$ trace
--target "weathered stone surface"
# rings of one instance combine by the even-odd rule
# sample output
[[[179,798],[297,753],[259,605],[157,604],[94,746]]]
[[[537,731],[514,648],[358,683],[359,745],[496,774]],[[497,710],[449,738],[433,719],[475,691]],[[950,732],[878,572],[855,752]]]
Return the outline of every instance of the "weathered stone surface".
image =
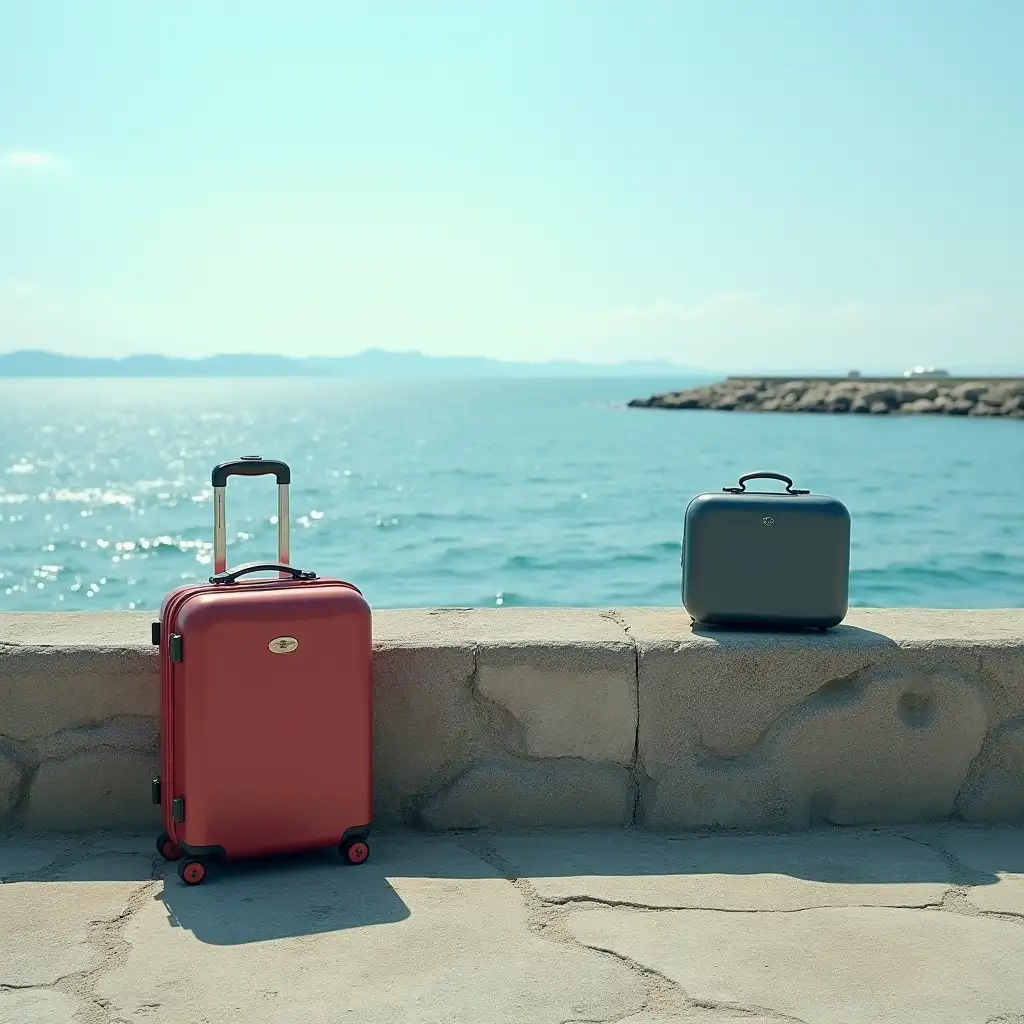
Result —
[[[935,622],[930,640],[919,636],[930,615],[910,615],[888,621],[886,634],[878,615],[851,615],[851,622],[825,635],[751,634],[700,630],[679,609],[648,613],[621,612],[640,651],[640,758],[651,783],[644,788],[643,823],[658,829],[705,827],[794,828],[816,823],[876,823],[947,818],[987,729],[986,697],[965,641],[942,642],[942,614],[930,613]],[[992,615],[976,622],[983,632],[969,643],[997,642],[1015,617]],[[946,667],[958,664],[973,675],[960,675]]]
[[[0,990],[0,1021],[4,1024],[75,1024],[76,1020],[75,1016],[80,1004],[78,1000],[59,992],[44,989],[12,990]]]
[[[998,721],[1000,725],[1014,717],[1024,715],[1024,642],[1006,637],[975,649],[982,678],[986,681],[994,703],[999,712]]]
[[[688,614],[681,608],[624,610],[620,613],[639,649],[640,717],[640,743],[642,764],[652,776],[694,751],[695,747],[719,757],[734,757],[750,749],[787,707],[792,706],[831,680],[847,677],[885,659],[898,646],[892,638],[873,630],[845,624],[825,634],[757,633],[706,630],[691,626]]]
[[[140,887],[138,882],[77,882],[74,887],[56,882],[8,882],[0,886],[0,977],[0,986],[28,986],[51,985],[66,975],[91,969],[103,963],[104,955],[102,947],[89,941],[93,922],[111,921],[123,911],[131,894]]]
[[[534,757],[572,757],[629,764],[633,757],[637,714],[635,649],[621,627],[604,615],[553,611],[548,618],[512,615],[509,622],[495,621],[497,635],[484,641],[479,648],[476,685],[480,694],[510,712],[527,754]],[[565,639],[553,642],[554,635]]]
[[[601,834],[583,842],[575,835],[499,837],[490,842],[519,878],[527,878],[543,899],[558,903],[588,900],[653,908],[717,909],[727,911],[794,911],[827,906],[937,906],[954,879],[939,852],[898,836],[860,832],[817,831],[794,836],[736,836],[669,840],[641,833]]]
[[[455,780],[422,804],[417,824],[433,829],[625,826],[631,822],[635,798],[635,787],[627,770],[620,766],[567,759],[526,762],[489,760],[474,764]]]
[[[347,1019],[392,1024],[500,1024],[625,1021],[633,1024],[907,1022],[1015,1022],[1024,1003],[1024,929],[1015,914],[1024,863],[1024,830],[944,824],[885,830],[826,829],[796,836],[738,836],[669,840],[634,832],[443,836],[378,834],[371,861],[357,869],[344,868],[333,852],[230,864],[197,889],[182,885],[168,865],[164,882],[146,882],[152,863],[152,836],[90,835],[0,841],[0,865],[32,862],[36,880],[0,884],[0,1021],[18,1024],[83,1019],[259,1024],[291,1020],[321,1024]]]
[[[156,716],[159,712],[158,658],[149,636],[152,613],[0,613],[0,705],[5,711],[2,733],[18,740],[38,739],[70,727],[101,722],[117,715]]]
[[[758,747],[746,758],[723,761],[692,756],[663,773],[644,809],[644,821],[656,827],[748,826],[802,828],[817,824],[875,824],[947,818],[985,735],[985,712],[976,694],[960,678],[939,676],[910,677],[881,670],[858,681],[829,684],[781,716]]]
[[[527,766],[508,775],[510,789],[498,803],[489,800],[491,768],[468,768],[475,762],[522,757],[575,757],[629,763],[636,735],[635,651],[620,626],[596,610],[451,610],[435,612],[382,612],[375,618],[375,757],[377,817],[381,822],[452,821],[453,808],[460,808],[461,821],[495,820],[496,807],[506,807],[521,824],[520,808],[530,806],[523,778],[537,781],[568,778],[575,786],[595,778],[598,792],[579,794],[572,820],[594,825],[621,820],[620,811],[606,807],[609,773],[599,766],[589,777],[583,769],[554,766],[549,772]],[[486,806],[472,807],[475,792],[488,801]],[[439,789],[446,795],[423,802]],[[587,807],[596,817],[579,817]]]
[[[553,823],[551,808],[574,805],[567,819],[592,826],[621,820],[623,778],[633,778],[631,804],[640,788],[642,822],[661,830],[722,825],[774,829],[823,820],[887,820],[897,812],[912,820],[944,810],[973,739],[937,731],[942,713],[923,729],[907,727],[923,694],[899,692],[899,686],[938,686],[942,707],[961,707],[974,730],[980,707],[988,737],[959,788],[957,812],[973,820],[1018,820],[1024,801],[1017,721],[1024,713],[1024,611],[851,610],[843,626],[823,636],[695,630],[681,608],[601,612],[595,608],[381,611],[375,615],[375,749],[376,821],[381,825],[428,820],[420,811],[442,812],[444,820],[487,821],[499,827],[498,808],[513,814],[507,825]],[[157,826],[147,787],[157,761],[157,669],[148,640],[152,613],[56,614],[13,613],[0,616],[0,707],[5,708],[0,763],[0,813],[11,794],[12,758],[33,779],[32,798],[10,820],[40,828]],[[885,692],[839,708],[844,683],[867,684],[875,671],[889,673]],[[497,777],[512,779],[513,793],[495,802],[490,796]],[[64,669],[98,658],[88,679]],[[638,764],[632,764],[636,733],[640,739]],[[537,817],[524,820],[530,797]],[[472,807],[474,791],[488,806]]]
[[[30,829],[71,831],[98,828],[157,828],[160,820],[159,808],[152,804],[150,783],[159,766],[158,751],[99,747],[63,759],[47,761],[41,765],[32,783],[27,802],[19,817],[19,823]]]
[[[409,647],[381,643],[374,651],[374,812],[380,823],[407,823],[420,797],[456,775],[467,766],[483,743],[484,728],[471,694],[471,681],[475,665],[473,647],[449,633],[444,639],[437,637],[429,647],[423,640],[411,641]]]
[[[778,766],[780,788],[791,828],[826,821],[833,824],[879,824],[948,818],[972,761],[981,748],[987,726],[984,708],[967,681],[951,674],[915,677],[885,669],[858,683],[837,684],[805,702],[776,726],[765,751],[766,760]]]
[[[78,651],[82,649],[105,651],[129,649],[139,651],[155,652],[151,642],[151,623],[159,614],[154,611],[111,611],[95,612],[61,611],[57,612],[0,612],[0,647]]]
[[[373,859],[356,871],[310,862],[258,874],[226,873],[197,891],[169,880],[162,902],[146,901],[124,927],[128,956],[100,977],[96,991],[115,1017],[167,1024],[206,1019],[227,1024],[276,1024],[283,1020],[325,1022],[351,1018],[371,1024],[501,1024],[524,1021],[540,1024],[621,1018],[642,1008],[643,984],[631,970],[594,951],[552,942],[531,929],[522,894],[485,864],[452,841],[389,839],[378,843]]]
[[[969,901],[981,911],[1012,914],[1024,918],[1024,829],[1017,827],[1001,827],[967,829],[947,826],[937,829],[932,839],[933,845],[950,853],[963,868],[974,883],[969,893]]]
[[[70,728],[50,735],[34,744],[40,761],[58,760],[79,753],[92,752],[99,748],[115,750],[129,749],[147,752],[156,752],[159,746],[160,730],[158,717],[118,716],[99,724]]]
[[[962,788],[957,801],[956,810],[962,820],[974,822],[1024,822],[1024,721],[1017,719],[991,733],[980,754],[973,764],[970,776]]]
[[[966,1021],[1015,1021],[1024,1005],[1024,975],[1019,966],[1024,953],[1024,928],[1014,922],[903,909],[875,908],[838,908],[790,913],[724,913],[709,911],[646,913],[599,908],[573,911],[567,921],[570,934],[579,941],[642,964],[671,980],[688,998],[705,1006],[741,1008],[812,1024],[897,1021],[904,1024],[962,1024]]]
[[[21,785],[23,774],[23,767],[12,754],[0,748],[0,826],[4,823],[14,809]]]

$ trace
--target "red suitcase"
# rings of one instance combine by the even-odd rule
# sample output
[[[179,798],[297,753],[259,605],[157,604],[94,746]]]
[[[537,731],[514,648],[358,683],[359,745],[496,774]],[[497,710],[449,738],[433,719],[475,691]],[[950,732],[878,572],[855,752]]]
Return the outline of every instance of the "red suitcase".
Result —
[[[372,641],[370,608],[357,587],[290,567],[289,562],[289,467],[283,463],[254,456],[216,466],[212,476],[214,499],[214,573],[208,584],[179,587],[166,596],[152,638],[160,646],[161,706],[161,773],[153,782],[153,799],[161,805],[165,830],[156,843],[162,857],[179,861],[178,874],[190,886],[201,883],[211,860],[241,858],[335,845],[350,864],[366,861],[372,818]],[[279,562],[251,563],[226,572],[225,488],[230,475],[268,475],[278,478]],[[279,578],[250,578],[257,571],[276,571]]]

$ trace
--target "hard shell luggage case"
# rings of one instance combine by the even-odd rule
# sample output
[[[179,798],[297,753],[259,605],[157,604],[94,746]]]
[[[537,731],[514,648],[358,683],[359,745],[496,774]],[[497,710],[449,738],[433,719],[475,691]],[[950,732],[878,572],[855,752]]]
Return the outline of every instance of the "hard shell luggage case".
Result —
[[[188,885],[201,883],[211,860],[242,858],[335,845],[349,863],[362,863],[370,853],[367,841],[372,821],[372,637],[370,608],[357,587],[289,566],[289,467],[281,462],[249,457],[214,468],[214,573],[208,584],[179,587],[166,597],[152,638],[160,647],[161,692],[161,772],[153,783],[153,799],[161,805],[165,830],[156,843],[162,856],[179,862],[178,874]],[[226,571],[225,488],[231,475],[268,475],[278,478],[278,562],[253,563]],[[276,571],[279,578],[252,578],[258,571]]]
[[[842,622],[848,610],[850,539],[850,515],[844,504],[835,498],[794,488],[790,477],[770,472],[755,472],[742,475],[737,486],[695,496],[686,508],[681,557],[682,603],[694,621],[707,624],[785,628],[811,627],[825,630]],[[746,490],[747,481],[767,478],[785,483],[785,491],[755,492]]]

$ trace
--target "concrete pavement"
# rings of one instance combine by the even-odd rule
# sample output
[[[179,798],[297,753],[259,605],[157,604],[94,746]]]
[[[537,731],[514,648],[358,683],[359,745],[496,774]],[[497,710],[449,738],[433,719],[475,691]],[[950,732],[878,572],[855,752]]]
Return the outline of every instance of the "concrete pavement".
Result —
[[[1024,828],[938,825],[883,829],[837,829],[789,835],[668,838],[637,831],[525,834],[377,835],[370,863],[344,867],[333,852],[226,867],[193,889],[155,856],[152,836],[97,835],[0,839],[0,1023],[5,1024],[334,1024],[340,1022],[499,1024],[672,1024],[676,1022],[850,1024],[1024,1024]]]

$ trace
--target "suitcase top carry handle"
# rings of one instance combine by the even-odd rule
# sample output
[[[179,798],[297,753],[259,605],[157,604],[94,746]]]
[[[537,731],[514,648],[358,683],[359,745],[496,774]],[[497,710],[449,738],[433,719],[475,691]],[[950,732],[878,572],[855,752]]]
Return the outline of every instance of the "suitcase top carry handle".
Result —
[[[234,583],[243,576],[254,572],[265,571],[276,571],[283,577],[298,580],[317,580],[316,572],[298,569],[285,564],[270,562],[255,562],[245,564],[229,571],[225,571],[215,574],[208,579],[211,584],[230,584]]]
[[[235,475],[250,476],[275,475],[278,485],[278,564],[286,567],[290,561],[290,542],[289,501],[290,467],[282,461],[264,459],[259,456],[243,456],[241,459],[216,465],[212,473],[212,480],[214,496],[214,543],[213,558],[215,575],[221,574],[227,569],[225,492],[228,478]],[[282,571],[280,576],[285,579],[287,574]]]
[[[773,479],[786,484],[786,492],[793,495],[803,495],[810,494],[809,490],[794,488],[792,479],[782,474],[766,471],[756,471],[740,476],[738,486],[722,488],[724,492],[737,494],[746,492],[745,482],[755,479]]]

